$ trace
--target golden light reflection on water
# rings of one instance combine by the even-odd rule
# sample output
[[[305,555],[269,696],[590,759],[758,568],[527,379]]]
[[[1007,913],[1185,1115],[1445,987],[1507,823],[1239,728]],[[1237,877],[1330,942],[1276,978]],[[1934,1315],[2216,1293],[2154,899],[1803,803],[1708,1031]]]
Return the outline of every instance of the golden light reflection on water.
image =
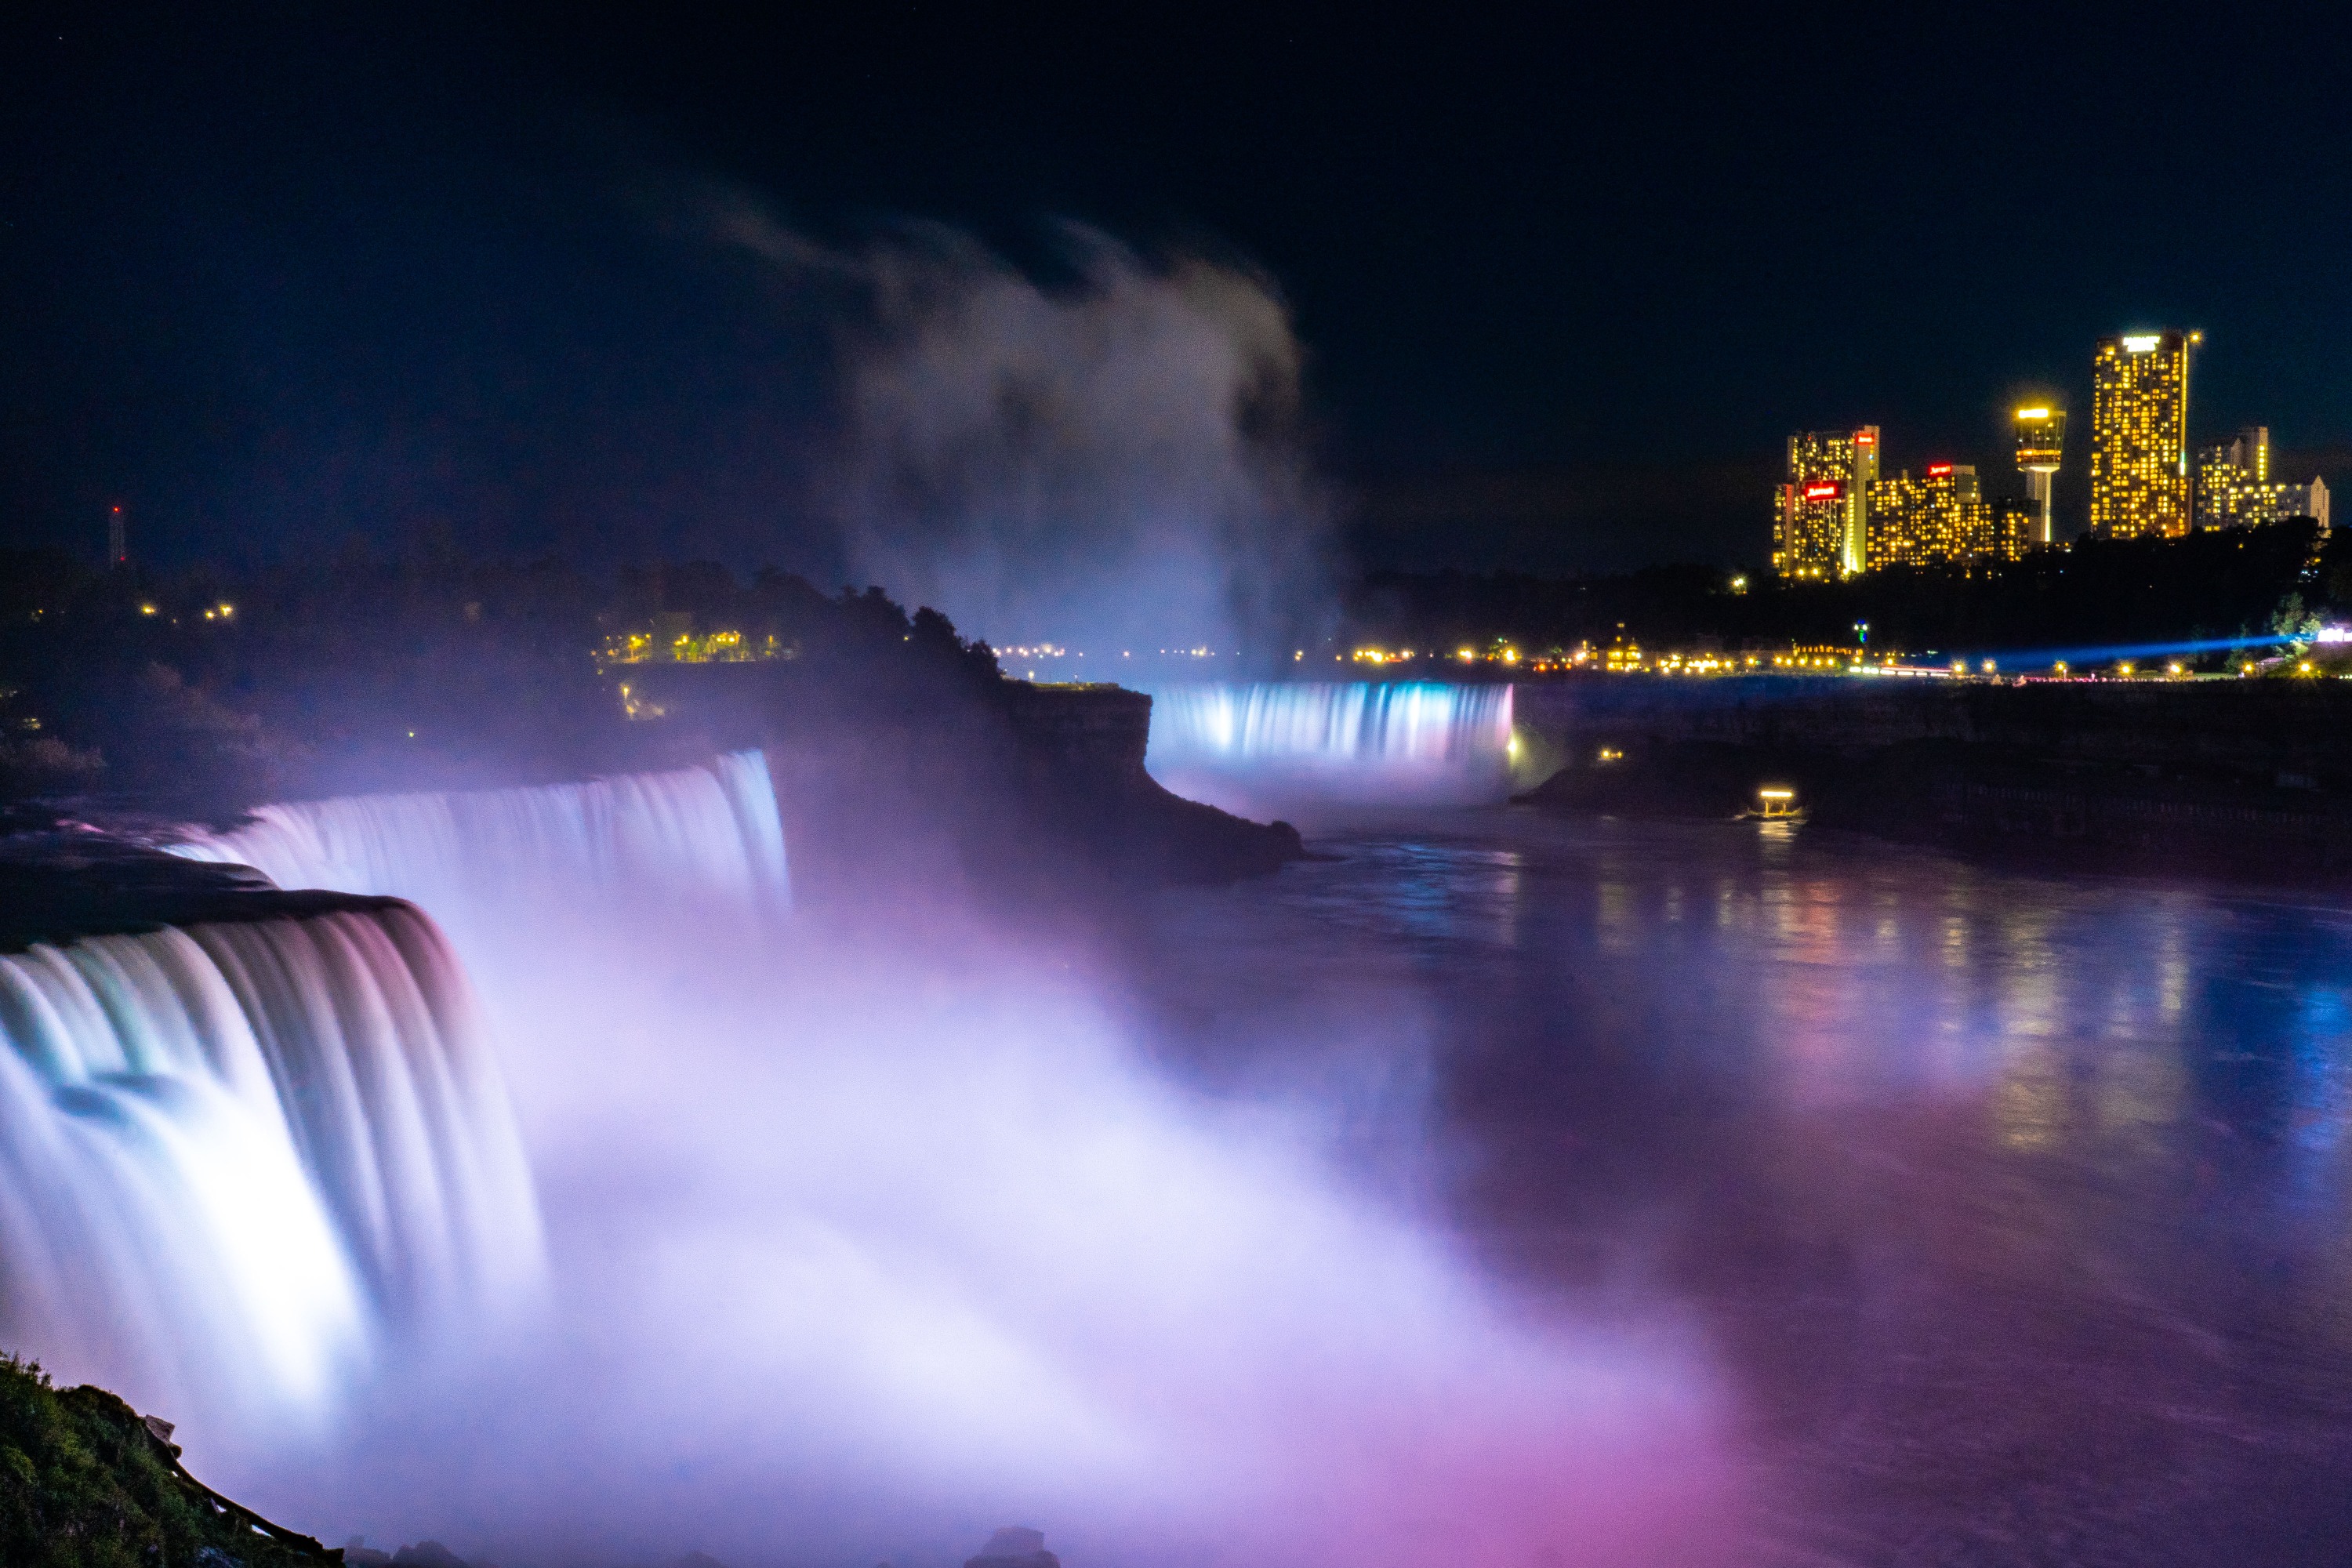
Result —
[[[2028,898],[1968,879],[1912,901],[1878,890],[1862,952],[1835,952],[1840,899],[1817,884],[1791,882],[1779,891],[1775,932],[1805,978],[1769,984],[1792,1100],[1815,1104],[1869,1087],[1909,1084],[1980,1102],[1994,1144],[2011,1152],[2044,1153],[2099,1138],[2121,1153],[2177,1126],[2193,1090],[2189,1063],[2198,997],[2201,904],[2177,895],[2138,904],[2126,890]],[[2140,957],[2119,959],[2113,948],[2126,923]],[[1814,966],[1843,961],[1846,980],[1823,978]]]
[[[2104,1132],[2114,1133],[2169,1125],[2180,1117],[2188,1085],[2186,1066],[2177,1052],[2128,1047],[2107,1050],[2096,1061],[2092,1090],[2097,1127]]]
[[[1606,879],[1597,882],[1594,889],[1596,927],[1602,950],[1611,953],[1630,954],[1640,946],[1635,895],[1632,888],[1622,881]]]
[[[1937,858],[1824,851],[1788,837],[1681,844],[1673,836],[1616,829],[1580,841],[1570,862],[1500,846],[1414,845],[1411,928],[1510,947],[1533,942],[1556,954],[1584,948],[1578,978],[1663,1055],[1751,1044],[1769,1094],[1789,1109],[1929,1101],[1969,1112],[1991,1150],[2137,1160],[2178,1143],[2214,1072],[2242,1074],[2261,1093],[2259,1051],[2233,1058],[2224,1038],[2269,983],[2286,994],[2291,974],[2264,954],[2257,926],[2210,892],[2128,882],[2007,876]],[[2294,1112],[2305,1142],[2352,1117],[2315,1088]],[[2352,1054],[2352,1001],[2342,1020],[2322,1052],[2331,1063]],[[1723,846],[1742,844],[1729,865]]]
[[[1520,939],[1520,923],[1523,908],[1523,858],[1517,850],[1504,852],[1496,857],[1497,873],[1494,879],[1492,891],[1497,908],[1496,937],[1500,945],[1516,948]]]
[[[1948,969],[1964,970],[1969,963],[1971,942],[1968,919],[1958,916],[1948,916],[1942,923],[1942,934],[1939,948],[1940,959]]]
[[[2008,1041],[2002,1075],[1992,1089],[1989,1106],[1992,1124],[2000,1141],[2014,1149],[2035,1150],[2054,1146],[2063,1137],[2068,1119],[2069,1087],[2063,1057],[2048,1040],[2020,1037]]]
[[[2249,1358],[2297,1424],[2314,1405],[2310,1379],[2339,1410],[2352,1352],[2352,916],[2322,899],[2275,904],[2145,879],[2015,874],[1841,838],[1537,820],[1514,925],[1539,958],[1509,1000],[1546,1009],[1542,1070],[1507,1077],[1508,1111],[1553,1185],[1530,1185],[1532,1249],[1551,1248],[1560,1193],[1605,1210],[1628,1170],[1656,1169],[1634,1226],[1649,1247],[1654,1213],[1685,1203],[1703,1216],[1686,1267],[1743,1325],[1790,1323],[1789,1367],[1810,1393],[1849,1350],[1856,1398],[1822,1408],[1843,1436],[1821,1439],[1842,1477],[1898,1456],[1900,1476],[1974,1460],[1940,1447],[1947,1403],[1983,1414],[1989,1500],[2006,1495],[2021,1463],[2055,1475],[2083,1462],[2077,1426],[2122,1454],[2170,1444],[2192,1420],[2232,1446],[2248,1422]],[[1517,1050],[1523,1025],[1465,982],[1466,1005]],[[1874,1430],[1846,1413],[1883,1395],[1886,1420]],[[2143,1426],[2114,1425],[2137,1400],[2153,1410]],[[1471,953],[1444,974],[1488,973]],[[1558,1095],[1532,1115],[1518,1096]]]
[[[2034,1152],[2173,1125],[2191,1090],[2185,1034],[2198,1005],[2200,920],[2209,911],[2195,897],[2143,898],[2135,889],[2020,884],[1966,869],[1907,881],[1901,874],[1804,875],[1802,860],[1764,858],[1750,891],[1720,881],[1714,889],[1715,930],[1760,935],[1768,959],[1756,972],[1754,990],[1789,1103],[1802,1108],[1917,1089],[1981,1106],[1990,1135],[2001,1149]],[[1620,924],[1620,942],[1638,940]]]
[[[2159,1010],[2168,1019],[2178,1019],[2186,1008],[2191,967],[2183,923],[2175,910],[2168,910],[2169,917],[2158,922],[2158,972],[2159,979]]]

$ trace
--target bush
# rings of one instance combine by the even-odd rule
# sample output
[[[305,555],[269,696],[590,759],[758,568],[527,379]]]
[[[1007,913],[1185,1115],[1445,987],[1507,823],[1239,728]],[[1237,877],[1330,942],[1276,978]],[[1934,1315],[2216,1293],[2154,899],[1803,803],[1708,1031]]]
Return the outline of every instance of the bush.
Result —
[[[299,1564],[341,1563],[342,1554],[275,1527],[209,1491],[179,1467],[177,1452],[119,1397],[91,1386],[57,1390],[37,1365],[0,1355],[0,1562],[17,1568],[288,1568]]]

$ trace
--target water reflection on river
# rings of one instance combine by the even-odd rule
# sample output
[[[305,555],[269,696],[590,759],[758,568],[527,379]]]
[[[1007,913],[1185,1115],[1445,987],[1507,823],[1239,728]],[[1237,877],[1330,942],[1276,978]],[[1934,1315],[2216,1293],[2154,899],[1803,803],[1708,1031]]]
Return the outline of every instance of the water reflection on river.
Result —
[[[1449,1220],[1499,1275],[1579,1313],[1687,1311],[1737,1389],[1758,1476],[1754,1558],[1773,1563],[2159,1564],[2352,1562],[2352,1213],[2346,1184],[2352,1105],[2352,909],[2343,902],[2145,879],[2030,877],[1785,825],[1631,825],[1497,809],[1359,822],[1316,843],[1333,858],[1242,889],[1168,895],[1149,918],[1160,968],[1142,983],[1144,1006],[1198,1069],[1236,1080],[1316,1057],[1369,1129],[1426,1082],[1444,1157],[1427,1178]]]

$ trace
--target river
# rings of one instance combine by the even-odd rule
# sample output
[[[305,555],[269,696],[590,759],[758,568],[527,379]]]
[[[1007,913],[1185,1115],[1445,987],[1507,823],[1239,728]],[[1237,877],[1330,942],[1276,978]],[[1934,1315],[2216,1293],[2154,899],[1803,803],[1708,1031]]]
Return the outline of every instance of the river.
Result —
[[[2352,1100],[2352,908],[2320,896],[2275,896],[2176,879],[2032,876],[1784,824],[1637,824],[1490,806],[1354,817],[1309,836],[1322,858],[1266,882],[1160,895],[1136,933],[1137,1005],[1180,1068],[1225,1087],[1319,1072],[1354,1160],[1444,1216],[1463,1247],[1538,1310],[1664,1323],[1702,1344],[1725,1384],[1749,1494],[1742,1558],[1785,1563],[2337,1563],[2352,1559],[2352,1234],[2346,1182]]]
[[[1276,1562],[1331,1568],[1706,1568],[1711,1564],[2341,1563],[2352,1552],[2352,1238],[2344,1181],[2352,1092],[2352,909],[2190,880],[2032,875],[1786,823],[1637,823],[1487,805],[1303,815],[1314,858],[1234,886],[1004,901],[931,879],[796,906],[765,762],[749,753],[673,773],[498,792],[283,805],[183,853],[257,864],[282,885],[415,898],[448,938],[388,926],[362,973],[295,917],[194,938],[148,932],[13,957],[8,1152],[47,1184],[6,1213],[23,1280],[55,1289],[8,1302],[11,1343],[182,1420],[191,1464],[233,1495],[328,1538],[443,1539],[470,1560],[594,1567],[706,1551],[738,1568],[870,1562],[950,1568],[1004,1523],[1039,1524],[1072,1568],[1187,1568]],[[307,1201],[330,1245],[287,1250],[287,1226],[235,1194],[253,1138],[173,1135],[228,1104],[289,1142],[266,1185]],[[249,1349],[305,1280],[322,1289],[316,1375],[274,1390]],[[314,1065],[349,1062],[362,1093],[331,1127],[312,1115]],[[455,1108],[524,1161],[487,1163],[409,1102]],[[373,1160],[394,1179],[390,1229],[342,1173]],[[76,1238],[122,1239],[97,1288]],[[445,1094],[450,1042],[479,1070]]]

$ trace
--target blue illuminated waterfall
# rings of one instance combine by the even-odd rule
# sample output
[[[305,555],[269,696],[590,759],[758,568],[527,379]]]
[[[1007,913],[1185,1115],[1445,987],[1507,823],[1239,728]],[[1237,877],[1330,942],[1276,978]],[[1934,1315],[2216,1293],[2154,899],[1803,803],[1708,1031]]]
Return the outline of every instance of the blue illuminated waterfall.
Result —
[[[391,1336],[425,1334],[517,1302],[540,1277],[539,1221],[520,1144],[466,977],[438,930],[414,907],[389,902],[375,909],[89,938],[0,958],[0,1326],[10,1347],[76,1374],[104,1375],[136,1399],[265,1419],[324,1411],[341,1382]]]
[[[1364,803],[1497,800],[1507,794],[1513,689],[1506,684],[1448,684],[1433,682],[1231,683],[1171,683],[1150,689],[1154,699],[1147,765],[1156,778],[1178,793],[1244,810],[1299,799]]]
[[[0,958],[0,1344],[75,1376],[100,1379],[141,1403],[268,1426],[334,1411],[338,1397],[397,1346],[479,1332],[541,1289],[544,1248],[531,1176],[494,1044],[514,1015],[478,1004],[467,966],[499,972],[578,916],[616,945],[669,920],[741,929],[790,904],[782,828],[762,756],[746,752],[696,768],[538,788],[360,797],[268,806],[229,833],[189,832],[173,850],[189,858],[251,865],[281,887],[389,896],[337,911],[95,936]]]

